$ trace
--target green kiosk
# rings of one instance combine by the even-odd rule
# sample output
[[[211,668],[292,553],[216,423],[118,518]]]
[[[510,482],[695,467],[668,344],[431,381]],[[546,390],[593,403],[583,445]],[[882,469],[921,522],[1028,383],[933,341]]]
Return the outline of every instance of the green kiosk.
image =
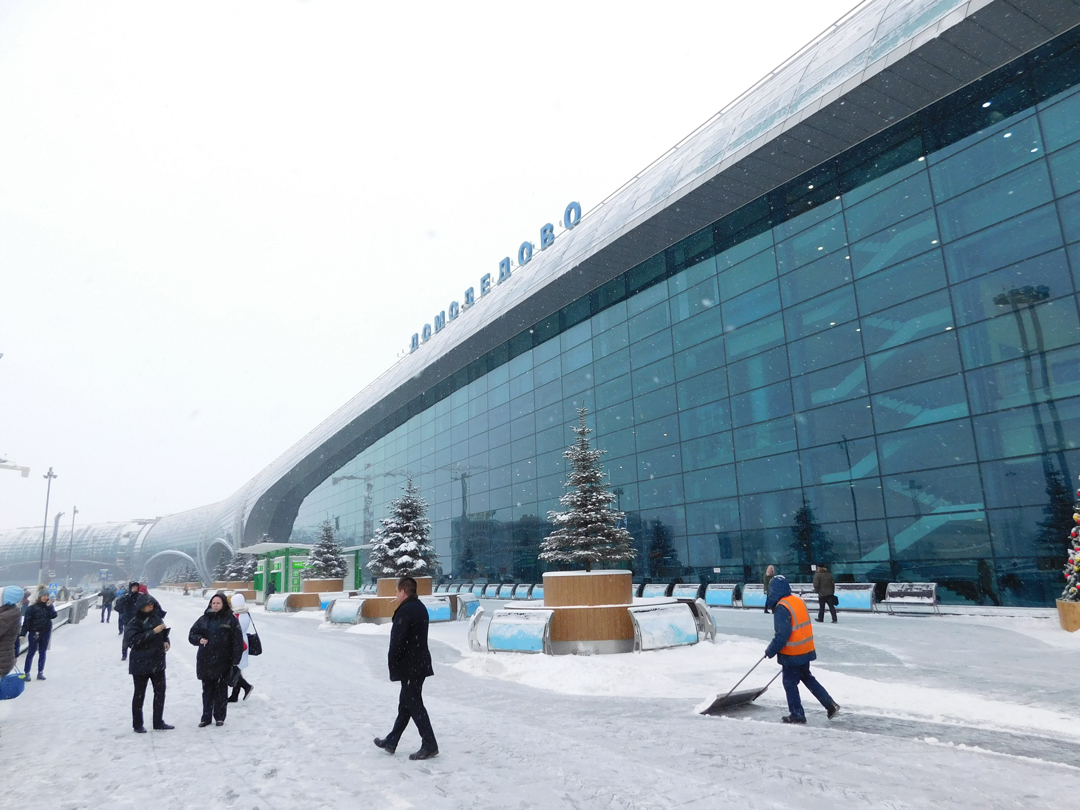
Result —
[[[302,571],[306,564],[310,547],[283,543],[263,542],[239,549],[242,553],[255,555],[259,558],[253,580],[257,603],[264,603],[267,583],[272,581],[276,593],[290,593],[303,591]]]

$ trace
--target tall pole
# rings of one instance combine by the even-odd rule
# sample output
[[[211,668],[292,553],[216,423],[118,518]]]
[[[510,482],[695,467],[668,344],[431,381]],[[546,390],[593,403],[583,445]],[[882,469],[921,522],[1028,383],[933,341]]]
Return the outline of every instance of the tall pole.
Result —
[[[43,533],[39,566],[38,579],[36,585],[42,584],[44,571],[44,558],[47,529],[49,502],[51,492],[51,480],[58,477],[50,466],[47,474],[43,476],[47,481],[47,496],[45,510],[45,516],[43,526]]]
[[[78,513],[78,508],[73,506],[72,525],[71,534],[69,540],[69,551],[65,581],[65,588],[70,588],[70,573],[75,526],[75,517]]]

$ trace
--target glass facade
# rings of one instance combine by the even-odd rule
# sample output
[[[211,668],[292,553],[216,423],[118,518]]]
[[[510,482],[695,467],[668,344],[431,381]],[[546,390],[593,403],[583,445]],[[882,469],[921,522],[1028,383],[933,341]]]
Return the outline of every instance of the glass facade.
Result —
[[[300,508],[291,539],[302,543],[328,515],[348,543],[365,542],[410,473],[428,501],[444,576],[537,580],[543,569],[535,557],[564,486],[564,452],[578,405],[585,404],[613,488],[640,550],[635,570],[642,578],[754,582],[770,563],[795,580],[809,576],[811,562],[829,562],[839,581],[935,580],[943,601],[1048,605],[1057,593],[1080,453],[1080,87],[1080,48],[1074,38],[1058,40],[638,264],[474,362],[385,421],[382,436],[309,494]]]

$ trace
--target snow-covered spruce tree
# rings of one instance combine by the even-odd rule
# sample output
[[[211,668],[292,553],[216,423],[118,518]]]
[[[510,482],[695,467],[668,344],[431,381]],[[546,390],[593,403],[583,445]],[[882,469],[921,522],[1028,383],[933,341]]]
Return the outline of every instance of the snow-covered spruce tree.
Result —
[[[336,540],[333,522],[329,519],[325,519],[320,526],[320,535],[312,547],[302,574],[304,579],[342,579],[346,576],[347,568],[341,545]]]
[[[554,563],[584,564],[586,571],[591,571],[592,563],[609,563],[619,561],[632,561],[636,555],[632,535],[619,524],[625,519],[625,514],[610,507],[617,497],[609,491],[599,460],[604,451],[592,449],[588,437],[592,430],[586,426],[586,407],[578,409],[579,425],[572,428],[578,439],[563,454],[571,463],[564,486],[571,489],[559,499],[568,512],[549,511],[549,518],[558,528],[543,540],[538,560]]]
[[[1061,597],[1061,601],[1080,602],[1080,490],[1078,490],[1073,516],[1074,525],[1070,532],[1068,558],[1063,571],[1066,581],[1065,587]]]
[[[224,580],[231,582],[246,582],[252,579],[257,561],[253,555],[238,552],[233,556],[224,573]]]
[[[373,547],[366,567],[377,577],[428,576],[434,572],[437,562],[435,550],[429,541],[430,523],[426,516],[428,508],[426,501],[422,498],[410,474],[404,488],[404,495],[391,501],[389,516],[380,520],[380,525],[373,536]]]
[[[227,573],[230,567],[232,561],[233,555],[224,552],[219,558],[217,563],[214,568],[212,574],[215,581],[227,581]]]

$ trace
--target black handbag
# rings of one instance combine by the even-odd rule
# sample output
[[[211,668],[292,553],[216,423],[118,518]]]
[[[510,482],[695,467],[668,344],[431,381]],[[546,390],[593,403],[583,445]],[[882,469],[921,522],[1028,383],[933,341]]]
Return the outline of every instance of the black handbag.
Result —
[[[242,677],[242,671],[238,666],[234,665],[231,669],[228,675],[227,680],[228,687],[231,689],[235,689]]]
[[[260,638],[255,627],[253,620],[251,620],[252,629],[256,631],[247,634],[248,652],[249,656],[257,656],[262,654],[263,650]]]

